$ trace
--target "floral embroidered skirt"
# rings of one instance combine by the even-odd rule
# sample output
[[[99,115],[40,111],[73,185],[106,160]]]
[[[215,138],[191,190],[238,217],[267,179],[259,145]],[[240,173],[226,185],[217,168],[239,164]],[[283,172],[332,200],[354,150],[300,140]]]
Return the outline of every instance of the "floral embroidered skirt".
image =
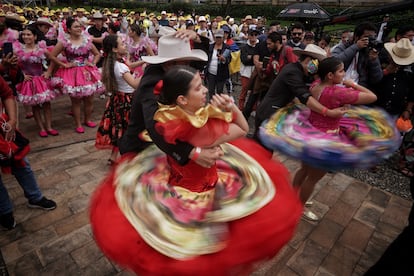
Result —
[[[111,95],[108,100],[101,120],[98,128],[96,137],[95,146],[101,149],[112,148],[113,146],[117,146],[118,139],[121,138],[128,125],[131,105],[133,94],[129,93],[118,92]]]

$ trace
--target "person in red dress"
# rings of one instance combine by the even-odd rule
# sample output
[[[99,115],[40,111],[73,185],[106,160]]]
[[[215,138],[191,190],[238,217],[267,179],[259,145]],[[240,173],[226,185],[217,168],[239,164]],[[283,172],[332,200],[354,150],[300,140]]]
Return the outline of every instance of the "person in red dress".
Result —
[[[288,170],[281,164],[271,159],[271,154],[253,140],[243,137],[248,129],[248,124],[237,107],[228,95],[215,95],[207,106],[207,89],[203,85],[199,74],[196,70],[186,66],[178,66],[167,72],[157,87],[161,90],[158,109],[154,116],[156,130],[169,142],[186,141],[196,146],[187,165],[181,165],[173,158],[164,154],[154,146],[149,147],[133,158],[125,156],[94,194],[91,206],[91,223],[96,242],[109,258],[140,275],[249,275],[259,263],[271,259],[292,237],[302,212],[302,206],[291,184]],[[202,146],[224,151],[223,157],[210,167],[202,167],[196,162]]]

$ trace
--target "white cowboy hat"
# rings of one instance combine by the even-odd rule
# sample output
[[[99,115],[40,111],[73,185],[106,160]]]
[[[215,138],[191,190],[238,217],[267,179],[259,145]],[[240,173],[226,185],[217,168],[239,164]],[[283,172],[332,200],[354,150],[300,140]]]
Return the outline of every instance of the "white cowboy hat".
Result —
[[[301,55],[305,55],[310,56],[317,59],[321,61],[327,57],[326,52],[325,50],[316,45],[312,44],[308,44],[303,50],[299,48],[294,48],[293,53],[299,56]]]
[[[102,13],[98,11],[99,12],[95,12],[92,17],[94,19],[103,19],[103,14]]]
[[[39,25],[46,25],[50,27],[54,27],[53,26],[50,20],[48,20],[50,19],[45,17],[41,17],[37,19],[34,23],[34,24]]]
[[[413,63],[414,63],[414,47],[411,42],[408,38],[402,38],[396,43],[389,42],[384,44],[385,49],[386,49],[391,56],[392,60],[398,65],[409,65]]]
[[[170,61],[177,60],[192,60],[207,61],[208,58],[206,53],[204,51],[197,49],[191,49],[190,42],[183,39],[175,37],[175,34],[170,34],[161,37],[158,42],[158,55],[154,56],[142,56],[142,60],[150,64],[158,64]]]

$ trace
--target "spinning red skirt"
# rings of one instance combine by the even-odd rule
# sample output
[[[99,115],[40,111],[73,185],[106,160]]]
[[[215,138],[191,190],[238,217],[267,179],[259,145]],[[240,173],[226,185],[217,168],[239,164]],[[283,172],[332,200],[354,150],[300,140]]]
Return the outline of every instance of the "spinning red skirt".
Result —
[[[195,193],[168,183],[170,167],[164,154],[153,146],[136,156],[124,157],[119,164],[97,189],[92,199],[90,214],[92,229],[96,242],[108,258],[140,275],[248,275],[264,261],[269,260],[292,238],[302,212],[302,206],[290,182],[289,172],[283,165],[271,159],[271,154],[254,141],[243,138],[222,146],[225,155],[216,164],[218,178],[217,185],[212,189]],[[197,181],[210,177],[208,171],[193,170]],[[182,168],[190,168],[196,165],[191,162]]]

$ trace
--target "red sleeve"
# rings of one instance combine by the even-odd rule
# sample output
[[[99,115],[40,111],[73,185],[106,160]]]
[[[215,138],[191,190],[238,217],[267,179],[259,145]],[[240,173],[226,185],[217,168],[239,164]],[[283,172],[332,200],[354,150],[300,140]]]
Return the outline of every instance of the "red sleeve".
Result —
[[[298,61],[298,56],[293,53],[293,49],[292,48],[288,46],[283,46],[286,47],[286,54],[287,60],[289,63],[293,63]]]
[[[2,76],[0,76],[0,96],[3,101],[6,99],[10,98],[14,98],[12,89],[9,86]]]

